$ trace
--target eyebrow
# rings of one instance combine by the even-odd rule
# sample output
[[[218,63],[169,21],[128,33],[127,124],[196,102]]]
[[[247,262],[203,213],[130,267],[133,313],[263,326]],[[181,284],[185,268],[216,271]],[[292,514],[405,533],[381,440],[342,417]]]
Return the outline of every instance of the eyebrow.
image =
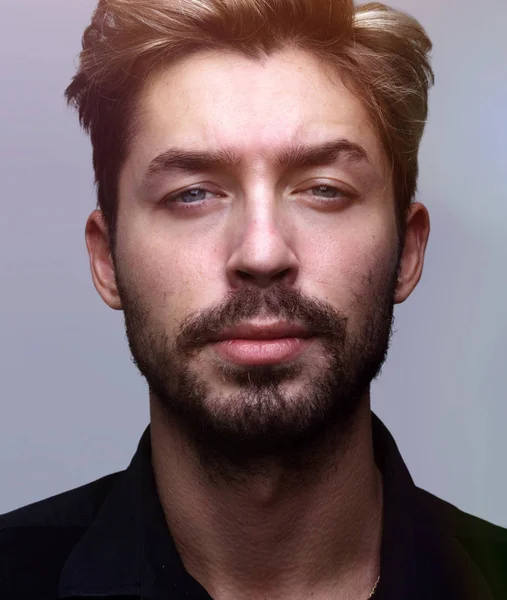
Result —
[[[347,139],[340,139],[320,144],[308,145],[298,145],[279,151],[274,159],[278,169],[297,169],[331,165],[342,159],[352,163],[372,163],[364,147]],[[242,163],[241,158],[230,150],[204,151],[196,151],[174,148],[169,148],[154,158],[150,163],[143,177],[145,183],[160,173],[176,170],[188,172],[195,172],[238,168]]]

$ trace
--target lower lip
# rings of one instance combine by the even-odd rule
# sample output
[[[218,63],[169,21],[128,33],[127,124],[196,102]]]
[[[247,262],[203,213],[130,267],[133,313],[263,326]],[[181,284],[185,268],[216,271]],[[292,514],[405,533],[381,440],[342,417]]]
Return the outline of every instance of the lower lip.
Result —
[[[308,347],[311,342],[311,338],[283,338],[279,339],[262,340],[242,339],[230,339],[215,343],[214,346],[218,354],[224,358],[237,364],[246,365],[257,365],[272,364],[295,359]]]

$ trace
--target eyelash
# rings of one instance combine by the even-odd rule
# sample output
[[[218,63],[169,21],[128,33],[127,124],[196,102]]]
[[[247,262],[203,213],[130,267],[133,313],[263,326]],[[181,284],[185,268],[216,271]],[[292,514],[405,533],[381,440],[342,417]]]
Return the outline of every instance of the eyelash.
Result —
[[[196,202],[187,203],[183,202],[179,202],[176,200],[184,194],[195,190],[198,191],[208,192],[212,194],[215,193],[211,190],[201,186],[194,187],[191,187],[165,197],[164,203],[169,204],[174,204],[188,208],[202,205],[207,201],[203,200],[200,200]],[[324,184],[320,184],[295,193],[310,192],[319,188],[327,188],[328,190],[332,190],[338,193],[340,197],[336,198],[320,199],[320,202],[325,205],[333,202],[341,198],[350,199],[353,195],[342,190],[336,186]],[[318,196],[314,196],[316,199]]]
[[[164,202],[168,204],[178,204],[181,206],[195,206],[201,204],[206,201],[202,200],[196,202],[188,203],[175,201],[184,194],[193,191],[201,191],[205,192],[214,193],[207,188],[200,186],[194,186],[196,187],[187,188],[176,193],[165,197]]]

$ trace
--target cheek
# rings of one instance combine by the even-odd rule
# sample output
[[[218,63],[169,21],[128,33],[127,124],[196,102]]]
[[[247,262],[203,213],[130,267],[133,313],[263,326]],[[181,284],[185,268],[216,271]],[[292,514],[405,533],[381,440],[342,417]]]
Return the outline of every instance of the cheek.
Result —
[[[302,259],[306,274],[305,279],[309,278],[313,293],[348,315],[353,323],[362,320],[362,315],[382,288],[393,267],[395,252],[395,234],[390,227],[378,223],[369,225],[364,221],[360,227],[338,227],[326,233],[321,232],[311,240],[307,237],[303,246],[305,253]]]
[[[158,237],[152,236],[150,241],[146,241],[148,236],[131,236],[127,251],[123,253],[124,264],[128,265],[128,280],[144,303],[149,306],[153,318],[167,326],[169,321],[174,320],[174,326],[177,327],[182,318],[191,311],[197,310],[212,302],[211,294],[212,290],[211,282],[218,279],[218,273],[212,273],[213,263],[212,252],[203,250],[199,245],[180,242],[168,244],[165,236]]]

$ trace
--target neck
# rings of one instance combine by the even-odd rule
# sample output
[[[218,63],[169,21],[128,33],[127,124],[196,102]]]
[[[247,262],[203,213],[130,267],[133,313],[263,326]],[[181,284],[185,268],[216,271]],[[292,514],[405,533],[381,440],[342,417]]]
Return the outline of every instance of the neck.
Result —
[[[325,459],[311,462],[319,468],[296,474],[275,461],[259,465],[240,478],[212,478],[194,446],[181,430],[167,422],[155,398],[151,398],[151,431],[153,466],[159,495],[167,523],[186,569],[214,598],[222,600],[266,597],[277,598],[367,598],[379,574],[382,515],[382,480],[374,462],[369,397],[366,397],[357,414],[346,443],[325,449]]]

